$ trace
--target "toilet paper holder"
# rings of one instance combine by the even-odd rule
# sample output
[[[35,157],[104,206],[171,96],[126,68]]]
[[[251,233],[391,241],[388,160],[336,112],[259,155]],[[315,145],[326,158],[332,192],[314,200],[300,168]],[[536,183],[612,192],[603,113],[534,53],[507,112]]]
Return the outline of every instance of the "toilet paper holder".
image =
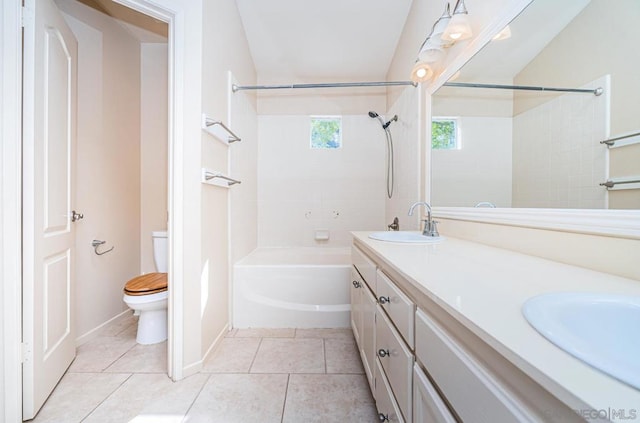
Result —
[[[96,255],[103,255],[112,251],[115,247],[113,246],[109,249],[105,251],[100,252],[99,250],[98,252],[99,247],[106,243],[106,241],[94,239],[91,244],[94,248],[94,251]]]

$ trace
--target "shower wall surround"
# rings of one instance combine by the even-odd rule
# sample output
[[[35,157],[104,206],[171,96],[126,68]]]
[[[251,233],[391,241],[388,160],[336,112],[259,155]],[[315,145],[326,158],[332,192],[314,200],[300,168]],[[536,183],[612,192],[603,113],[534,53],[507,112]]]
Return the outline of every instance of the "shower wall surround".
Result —
[[[602,87],[606,89],[601,97],[566,94],[514,116],[513,123],[513,207],[576,208],[602,209],[607,207],[607,191],[598,185],[606,179],[607,149],[599,141],[607,138],[609,125],[609,100],[610,86],[608,77],[603,77],[584,85],[586,87]]]
[[[258,247],[308,247],[312,246],[345,247],[351,244],[350,230],[386,230],[385,215],[385,187],[384,172],[385,136],[378,123],[363,111],[362,115],[342,115],[342,147],[337,149],[310,149],[310,115],[263,115],[258,118]],[[316,230],[329,230],[329,240],[315,240]],[[395,138],[397,126],[392,129]]]
[[[408,211],[411,205],[421,199],[420,189],[422,148],[420,140],[420,129],[419,125],[421,112],[420,101],[421,97],[419,89],[411,86],[403,89],[402,93],[390,108],[388,116],[398,115],[398,121],[393,123],[390,127],[393,138],[394,147],[395,189],[393,197],[385,200],[385,222],[391,223],[396,215],[399,219],[401,230],[418,230],[420,223],[418,212],[412,217],[408,217]]]

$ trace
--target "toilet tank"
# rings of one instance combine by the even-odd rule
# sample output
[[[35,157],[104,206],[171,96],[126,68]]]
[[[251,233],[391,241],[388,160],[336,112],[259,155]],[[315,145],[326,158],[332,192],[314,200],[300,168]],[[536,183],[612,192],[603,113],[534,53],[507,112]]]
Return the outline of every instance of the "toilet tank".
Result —
[[[157,272],[166,273],[168,272],[168,244],[167,231],[153,231],[152,234],[153,244],[154,260]]]

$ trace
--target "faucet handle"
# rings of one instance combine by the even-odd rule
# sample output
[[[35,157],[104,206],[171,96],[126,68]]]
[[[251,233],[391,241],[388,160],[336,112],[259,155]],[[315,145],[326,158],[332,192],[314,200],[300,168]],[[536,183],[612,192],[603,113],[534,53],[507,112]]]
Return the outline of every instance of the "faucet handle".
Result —
[[[438,237],[440,236],[438,231],[437,228],[437,224],[440,222],[432,220],[431,225],[429,232],[429,236],[434,237]]]

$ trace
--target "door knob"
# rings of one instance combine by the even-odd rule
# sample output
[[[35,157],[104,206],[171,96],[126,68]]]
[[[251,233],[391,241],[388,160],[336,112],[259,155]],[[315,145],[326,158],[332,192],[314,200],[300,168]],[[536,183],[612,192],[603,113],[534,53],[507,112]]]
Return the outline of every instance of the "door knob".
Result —
[[[71,220],[73,222],[75,222],[84,218],[83,214],[79,213],[78,213],[74,210],[72,211]]]

